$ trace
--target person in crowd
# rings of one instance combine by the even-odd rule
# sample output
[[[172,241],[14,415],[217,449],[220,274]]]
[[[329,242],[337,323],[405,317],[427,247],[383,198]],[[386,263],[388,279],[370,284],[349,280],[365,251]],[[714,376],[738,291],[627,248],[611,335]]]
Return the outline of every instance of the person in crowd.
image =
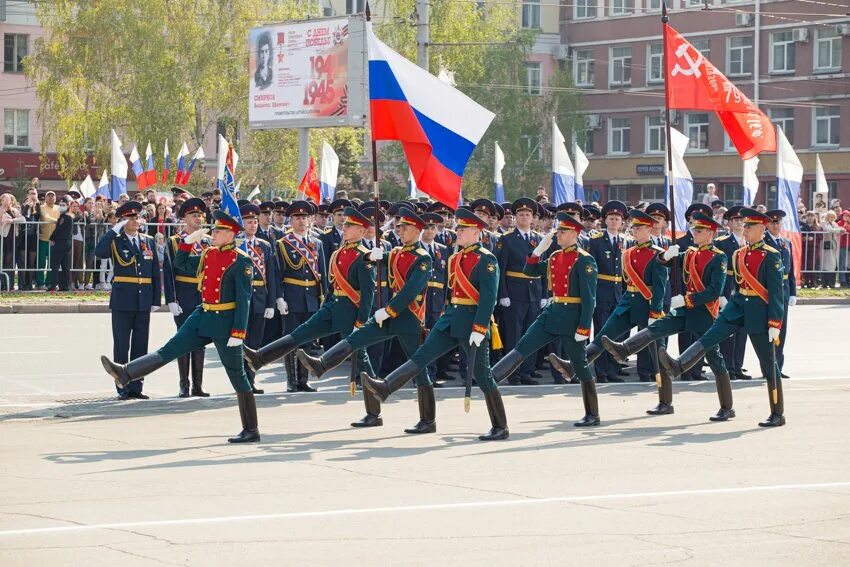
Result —
[[[5,193],[0,196],[0,290],[12,290],[14,286],[14,271],[18,233],[17,225],[25,221],[13,195]]]
[[[70,208],[71,199],[66,197],[59,202],[58,209],[60,214],[50,237],[51,255],[51,285],[48,291],[69,291],[71,286],[72,246],[74,215]]]
[[[39,243],[39,227],[38,222],[41,216],[41,204],[38,198],[38,191],[32,184],[27,190],[25,199],[20,208],[22,221],[26,223],[19,232],[18,245],[18,264],[19,270],[18,285],[20,291],[29,291],[34,289],[36,285],[36,272]]]
[[[59,207],[56,203],[56,196],[53,191],[49,191],[45,194],[44,203],[40,206],[39,227],[39,237],[36,280],[39,289],[46,289],[47,285],[51,283],[48,277],[46,270],[51,264],[51,236],[55,228],[56,223],[60,215]]]
[[[846,232],[843,228],[837,224],[837,215],[834,210],[830,210],[825,213],[823,222],[821,224],[821,229],[824,233],[822,237],[821,246],[821,271],[823,275],[823,285],[827,288],[832,288],[836,286],[838,281],[839,255],[838,249],[840,242],[840,234]]]
[[[844,230],[839,235],[838,250],[839,256],[838,260],[839,282],[841,287],[850,287],[850,274],[847,273],[848,265],[848,256],[850,256],[850,210],[843,210],[836,224]]]

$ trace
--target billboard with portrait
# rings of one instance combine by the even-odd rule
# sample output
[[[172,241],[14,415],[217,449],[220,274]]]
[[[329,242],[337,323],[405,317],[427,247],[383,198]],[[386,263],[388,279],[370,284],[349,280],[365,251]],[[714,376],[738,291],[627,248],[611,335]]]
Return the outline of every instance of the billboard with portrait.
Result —
[[[346,126],[362,126],[365,122],[368,101],[366,73],[367,58],[365,36],[365,21],[362,15],[263,26],[251,30],[249,36],[249,127],[253,129]]]

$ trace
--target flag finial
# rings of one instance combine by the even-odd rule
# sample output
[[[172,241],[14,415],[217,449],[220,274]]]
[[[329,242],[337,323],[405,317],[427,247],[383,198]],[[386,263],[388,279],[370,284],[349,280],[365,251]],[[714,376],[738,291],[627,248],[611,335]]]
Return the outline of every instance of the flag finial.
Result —
[[[368,2],[367,2],[365,7],[365,11],[366,21],[371,21],[371,12],[370,7]]]
[[[669,19],[667,11],[666,0],[662,0],[662,23],[668,23]]]

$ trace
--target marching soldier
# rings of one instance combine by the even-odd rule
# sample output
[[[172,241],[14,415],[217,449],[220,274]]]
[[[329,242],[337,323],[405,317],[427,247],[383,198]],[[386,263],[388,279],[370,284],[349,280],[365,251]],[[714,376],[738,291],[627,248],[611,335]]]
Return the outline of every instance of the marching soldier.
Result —
[[[584,229],[581,236],[588,242],[595,234],[599,233],[596,227],[598,221],[601,216],[601,212],[600,209],[593,205],[588,205],[582,207],[582,222]]]
[[[374,379],[365,373],[361,374],[362,385],[382,402],[420,373],[435,359],[457,347],[468,353],[470,347],[477,347],[470,369],[484,394],[492,427],[488,433],[478,438],[485,441],[507,439],[509,434],[504,406],[498,387],[493,378],[489,363],[489,347],[486,341],[490,332],[489,327],[498,289],[498,264],[494,255],[480,243],[481,233],[487,225],[486,221],[466,209],[457,209],[457,244],[460,250],[449,259],[449,277],[450,299],[444,314],[430,331],[425,341],[412,357],[383,380]]]
[[[255,204],[246,204],[240,208],[244,229],[246,250],[253,266],[252,289],[248,321],[244,343],[247,347],[256,349],[262,346],[265,326],[266,322],[274,317],[276,301],[280,296],[277,264],[271,244],[258,236],[258,219],[261,209]],[[245,369],[253,394],[263,394],[264,390],[255,387],[255,373],[249,368]]]
[[[630,329],[636,326],[640,330],[655,323],[664,316],[662,309],[667,277],[667,270],[658,260],[662,250],[653,246],[650,237],[650,231],[653,221],[646,213],[634,209],[629,213],[632,223],[632,231],[635,244],[624,251],[622,260],[623,272],[627,286],[617,305],[601,329],[595,333],[594,339],[587,348],[586,353],[588,362],[598,359],[603,351],[601,339],[606,336],[616,339],[627,334]],[[549,360],[557,370],[566,376],[573,377],[574,369],[569,363],[553,355]]]
[[[432,273],[432,258],[419,241],[420,234],[425,226],[424,220],[409,208],[403,206],[399,212],[399,219],[396,226],[403,245],[391,250],[386,260],[388,278],[393,294],[392,299],[383,307],[377,310],[365,325],[352,333],[318,358],[311,357],[303,350],[298,350],[298,358],[319,377],[341,363],[355,351],[394,338],[398,340],[406,358],[411,357],[418,349],[423,330],[426,308],[425,292]],[[434,388],[428,376],[427,369],[423,367],[415,378],[419,406],[420,420],[414,427],[405,429],[405,433],[416,434],[436,432]],[[367,415],[359,422],[352,424],[357,427],[383,425],[380,413],[380,399],[364,388],[364,399]],[[386,257],[383,247],[374,247],[365,254],[370,262],[380,262]]]
[[[488,199],[484,198],[480,198],[473,201],[470,205],[471,210],[480,218],[484,221],[485,227],[481,234],[481,242],[489,251],[495,253],[496,248],[499,238],[498,234],[488,229],[491,217],[497,216],[497,212],[494,203]]]
[[[242,354],[251,297],[252,264],[248,255],[235,247],[235,234],[244,228],[221,209],[213,212],[214,219],[212,245],[199,256],[190,256],[194,244],[200,241],[206,230],[196,231],[184,238],[174,259],[174,268],[191,273],[194,269],[199,276],[202,301],[178,330],[176,335],[158,350],[124,364],[114,362],[105,357],[101,357],[102,364],[119,386],[125,387],[182,355],[199,349],[211,342],[215,344],[221,362],[236,393],[243,430],[235,437],[228,439],[230,443],[260,442],[255,399],[244,369]]]
[[[180,244],[187,235],[200,229],[206,216],[207,207],[202,199],[193,197],[186,200],[178,211],[178,217],[183,220],[185,227],[181,232],[170,237],[167,245],[163,268],[165,298],[178,330],[201,302],[201,296],[198,285],[199,279],[196,271],[182,271],[175,268],[174,261]],[[179,396],[184,398],[189,396],[206,397],[210,396],[202,389],[205,348],[202,347],[177,359],[179,378]],[[193,245],[189,256],[200,256],[210,245],[210,237],[204,237]],[[192,379],[191,388],[189,380],[190,370]]]
[[[120,220],[98,241],[94,254],[101,259],[111,259],[114,273],[109,305],[112,319],[113,347],[113,359],[121,364],[142,358],[147,354],[151,311],[158,311],[161,304],[161,288],[159,264],[153,239],[149,236],[139,233],[139,215],[143,208],[139,202],[127,201],[116,210],[116,215]],[[149,399],[143,392],[143,378],[149,372],[141,372],[134,383],[125,382],[116,384],[119,399]]]
[[[279,239],[287,232],[286,217],[288,214],[290,203],[283,200],[274,202],[272,213],[272,224],[270,225],[269,234],[270,238],[269,242],[273,242]]]
[[[512,209],[512,202],[505,202],[500,204],[504,212],[501,218],[496,232],[500,235],[503,235],[511,231],[515,228],[515,218]]]
[[[527,258],[543,239],[543,235],[531,229],[533,218],[537,211],[537,203],[530,198],[522,197],[510,205],[516,220],[516,229],[501,236],[496,246],[496,255],[500,270],[499,291],[499,305],[502,309],[502,328],[506,350],[513,349],[541,312],[545,296],[540,276],[528,275],[524,270]],[[511,384],[536,385],[540,384],[530,376],[535,370],[535,359],[529,359],[516,369],[516,373],[508,378]]]
[[[329,335],[341,333],[349,334],[353,328],[363,326],[369,318],[376,288],[374,268],[368,264],[364,256],[368,251],[362,243],[366,229],[372,221],[352,207],[346,207],[344,211],[345,216],[344,241],[341,247],[331,255],[329,273],[330,299],[315,313],[285,336],[257,350],[245,348],[245,357],[251,369],[256,372],[264,366],[282,357],[293,354],[298,347]],[[298,391],[316,391],[306,385],[306,366],[303,386],[299,380]],[[296,211],[307,203],[297,206],[295,202],[290,211]],[[293,223],[293,234],[297,227]]]
[[[595,312],[593,318],[595,337],[599,337],[600,331],[609,319],[622,298],[623,292],[623,275],[622,250],[626,248],[626,238],[619,232],[627,213],[627,207],[623,202],[615,200],[607,203],[602,207],[601,216],[605,223],[605,231],[593,234],[586,249],[595,260],[598,270],[598,281]],[[595,369],[598,382],[624,382],[618,375],[620,368],[607,352],[602,349],[597,339],[597,343],[591,343],[591,349],[588,353],[588,362],[593,362],[596,358]],[[572,372],[568,375],[572,379]]]
[[[451,227],[454,215],[447,206],[439,202],[436,202],[428,206],[428,212],[436,214],[440,216],[442,220],[437,226],[435,237],[435,242],[447,247],[450,250],[452,250],[456,241],[457,235]]]
[[[787,331],[788,308],[796,305],[796,280],[792,246],[791,241],[781,235],[782,220],[787,214],[782,210],[770,210],[765,213],[771,220],[767,225],[767,232],[765,236],[765,242],[780,251],[783,264],[783,301],[784,305],[783,318],[779,341],[776,347],[776,357],[782,379],[789,377],[783,373],[785,339]]]
[[[746,245],[743,234],[744,226],[741,211],[743,207],[739,206],[732,206],[723,214],[728,226],[728,234],[715,238],[715,245],[724,252],[727,258],[727,275],[723,292],[724,298],[728,301],[735,290],[734,272],[732,268],[732,259],[735,251]],[[747,381],[752,378],[743,371],[743,365],[747,341],[747,332],[741,327],[729,337],[720,342],[719,348],[732,380],[742,379]],[[680,347],[680,353],[685,351]]]
[[[583,343],[588,340],[595,302],[597,269],[592,256],[578,246],[578,239],[582,229],[582,223],[564,210],[557,214],[557,241],[559,248],[547,258],[543,257],[547,251],[553,239],[552,232],[546,235],[528,257],[524,270],[529,275],[546,277],[551,296],[551,300],[515,347],[502,358],[493,369],[493,377],[497,383],[509,375],[536,351],[555,340],[560,339],[562,347],[571,361],[575,374],[581,383],[581,391],[586,415],[573,425],[577,427],[595,426],[600,423],[595,382],[589,368]]]
[[[366,349],[370,363],[376,372],[381,372],[385,365],[395,364],[391,357],[393,353],[390,344],[384,343],[376,343]],[[380,287],[380,306],[386,306],[390,300],[390,291],[388,272],[385,268],[381,273],[380,281],[376,281],[376,285]],[[370,225],[367,229],[363,243],[367,249],[371,250],[378,247],[377,232],[374,226]],[[374,219],[375,209],[373,202],[368,202],[357,209],[367,218]],[[387,255],[393,246],[386,240],[381,239],[379,244]],[[378,211],[378,223],[382,224],[387,220],[383,211]],[[373,304],[370,316],[374,315],[378,308],[377,293],[376,287],[376,299]],[[356,384],[360,385],[359,373],[355,366],[352,370],[354,373]],[[358,350],[358,365],[362,366],[362,353]],[[396,362],[396,366],[402,362]]]
[[[260,213],[256,236],[272,244],[280,237],[272,232],[271,216],[276,203],[272,201],[264,201],[259,206]]]
[[[768,216],[753,209],[744,208],[740,211],[744,221],[744,236],[748,244],[733,254],[732,267],[736,285],[736,291],[707,332],[676,359],[670,357],[662,347],[659,351],[660,363],[670,376],[674,377],[686,371],[700,360],[707,350],[718,344],[737,329],[743,327],[748,334],[758,357],[763,374],[767,380],[771,413],[769,417],[758,425],[765,427],[781,426],[785,424],[782,383],[775,355],[774,344],[779,339],[783,317],[783,266],[780,252],[764,242],[765,225],[771,220]]]
[[[437,226],[443,222],[442,217],[435,213],[426,212],[421,216],[427,225],[422,233],[421,240],[422,244],[431,257],[432,265],[431,277],[427,285],[425,326],[428,331],[433,328],[446,306],[447,266],[448,259],[451,253],[449,248],[435,241]],[[451,355],[447,354],[440,357],[427,368],[436,388],[440,386],[439,380],[447,380],[454,379],[447,374]]]
[[[672,258],[677,257],[683,269],[685,290],[671,299],[672,310],[663,319],[631,336],[623,342],[614,342],[608,337],[603,337],[601,343],[620,362],[636,352],[640,353],[656,341],[686,330],[702,335],[710,328],[725,302],[722,292],[726,279],[727,261],[724,252],[711,243],[720,227],[712,218],[696,211],[691,217],[691,231],[695,244],[682,253],[677,245],[672,245],[662,255],[662,263],[670,265]],[[715,376],[720,409],[710,421],[725,421],[735,416],[733,405],[730,377],[718,348],[715,346],[707,350],[705,357]],[[672,395],[672,377],[662,368],[660,372],[659,404],[646,412],[651,415],[673,414]]]
[[[280,296],[277,301],[278,308],[284,317],[284,327],[289,333],[306,322],[320,310],[327,287],[325,251],[322,242],[308,235],[308,218],[312,211],[312,205],[306,201],[296,200],[288,208],[291,226],[291,230],[277,241],[275,250],[280,276]],[[308,371],[296,360],[293,348],[284,359],[288,392],[304,391],[309,392],[316,391],[308,383]],[[279,342],[279,336],[265,346]],[[257,367],[251,369],[257,371]]]

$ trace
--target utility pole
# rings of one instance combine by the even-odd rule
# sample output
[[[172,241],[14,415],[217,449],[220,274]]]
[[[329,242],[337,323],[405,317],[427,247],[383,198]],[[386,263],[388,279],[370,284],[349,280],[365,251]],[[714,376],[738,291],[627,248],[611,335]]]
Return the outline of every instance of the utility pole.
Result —
[[[430,0],[416,0],[416,8],[418,17],[416,38],[417,44],[417,65],[426,70],[429,70],[430,23]]]

